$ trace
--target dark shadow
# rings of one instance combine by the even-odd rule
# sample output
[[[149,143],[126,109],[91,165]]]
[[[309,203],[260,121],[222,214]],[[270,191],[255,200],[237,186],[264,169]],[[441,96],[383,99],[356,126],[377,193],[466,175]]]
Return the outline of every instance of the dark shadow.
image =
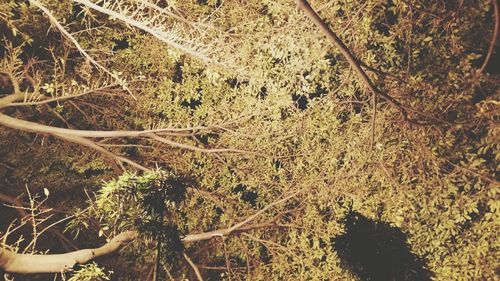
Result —
[[[121,50],[124,50],[130,48],[130,43],[128,39],[126,38],[122,38],[120,39],[114,39],[112,40],[113,44],[112,49],[113,52],[117,52]]]
[[[411,252],[408,244],[406,235],[398,228],[391,226],[385,222],[368,219],[358,212],[350,211],[346,216],[344,220],[346,233],[334,239],[334,247],[337,252],[342,264],[361,280],[368,281],[430,281],[431,273],[426,267],[425,263],[422,259]]]

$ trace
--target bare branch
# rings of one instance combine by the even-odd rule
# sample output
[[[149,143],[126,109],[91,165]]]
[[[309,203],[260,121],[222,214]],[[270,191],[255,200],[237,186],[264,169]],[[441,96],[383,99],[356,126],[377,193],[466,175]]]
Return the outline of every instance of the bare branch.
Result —
[[[133,26],[146,32],[152,35],[161,41],[168,44],[174,48],[199,59],[205,62],[210,63],[221,64],[213,59],[198,51],[191,46],[187,47],[179,43],[179,39],[174,37],[171,33],[165,31],[160,28],[153,28],[147,25],[146,23],[136,20],[131,16],[111,10],[87,0],[74,0],[72,1],[81,4],[90,8],[118,19],[127,24]]]
[[[13,205],[12,207],[15,209],[21,219],[21,220],[30,216],[24,207],[24,203],[20,200],[14,197],[9,196],[5,194],[0,193],[0,201]],[[44,232],[46,230],[50,232],[59,239],[66,244],[67,244],[75,250],[79,248],[67,238],[59,231],[51,227],[49,227],[44,230],[39,229],[40,233],[40,234]],[[37,228],[40,225],[36,225]]]
[[[46,255],[39,255],[19,254],[3,249],[0,250],[0,268],[9,273],[44,273],[63,272],[72,270],[75,265],[85,263],[100,256],[104,256],[117,251],[124,246],[136,238],[137,233],[132,231],[128,231],[119,234],[103,246],[98,248],[80,250],[64,254]]]
[[[126,137],[134,137],[145,136],[149,134],[168,132],[174,132],[198,130],[204,129],[208,129],[211,127],[202,127],[176,128],[164,128],[151,130],[135,131],[123,131],[119,130],[115,131],[104,131],[82,130],[67,129],[49,126],[44,125],[11,117],[0,113],[0,125],[2,125],[10,128],[38,133],[55,134],[59,134],[71,136],[94,138]]]

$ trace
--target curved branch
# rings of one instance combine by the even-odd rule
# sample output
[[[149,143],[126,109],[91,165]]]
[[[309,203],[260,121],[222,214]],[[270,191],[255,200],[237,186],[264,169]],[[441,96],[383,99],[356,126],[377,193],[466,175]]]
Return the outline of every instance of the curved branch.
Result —
[[[4,249],[0,250],[0,268],[9,273],[49,273],[71,271],[76,264],[82,264],[87,262],[100,256],[108,255],[117,251],[137,237],[136,232],[128,231],[115,236],[112,240],[101,247],[93,249],[88,249],[80,250],[63,254],[45,255],[40,255],[18,254]]]
[[[145,171],[151,170],[131,160],[114,154],[105,149],[98,145],[94,142],[85,138],[76,136],[70,136],[63,134],[53,134],[53,135],[62,139],[88,147],[93,149],[99,152],[113,161],[116,161],[123,168],[120,163],[126,163],[140,170]],[[118,166],[117,168],[115,164],[115,170],[118,170]]]
[[[0,98],[0,109],[3,108],[10,106],[12,102],[13,102],[25,97],[25,94],[24,94],[20,92],[16,92],[16,93]]]
[[[479,72],[482,73],[486,68],[490,60],[493,53],[494,47],[498,37],[498,33],[500,26],[500,20],[499,9],[498,5],[497,0],[492,0],[493,5],[495,22],[493,34],[487,55]]]

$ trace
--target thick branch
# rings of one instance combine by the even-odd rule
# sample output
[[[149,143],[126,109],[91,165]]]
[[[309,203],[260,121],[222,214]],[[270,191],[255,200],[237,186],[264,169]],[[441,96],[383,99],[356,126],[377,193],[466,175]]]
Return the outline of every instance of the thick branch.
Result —
[[[68,129],[49,126],[44,125],[11,117],[0,113],[0,124],[9,128],[38,133],[43,133],[52,135],[57,134],[71,136],[95,138],[122,137],[137,137],[143,135],[154,133],[168,132],[185,131],[204,129],[207,127],[199,127],[175,129],[176,128],[168,128],[152,130],[134,131],[102,131],[82,130]]]
[[[100,248],[80,250],[64,254],[46,255],[17,254],[4,249],[0,250],[0,268],[9,273],[45,273],[62,272],[72,270],[75,265],[85,263],[97,257],[107,255],[117,251],[136,237],[136,233],[132,231],[127,231],[118,235],[109,242]]]
[[[6,96],[2,98],[0,98],[0,109],[6,107],[10,106],[11,103],[24,97],[25,95],[25,94],[18,92],[17,93]]]
[[[157,141],[176,147],[184,149],[206,153],[219,153],[223,152],[242,153],[254,153],[248,151],[233,149],[206,149],[175,142],[156,135],[156,133],[168,132],[186,130],[184,129],[164,129],[137,131],[100,131],[80,130],[70,129],[48,126],[32,122],[11,117],[7,115],[0,113],[0,125],[19,130],[52,135],[59,138],[91,148],[101,153],[107,157],[119,163],[126,163],[140,170],[145,171],[149,169],[131,160],[114,154],[100,146],[88,138],[126,137],[132,137],[145,136]],[[204,128],[205,127],[199,127],[195,129]]]

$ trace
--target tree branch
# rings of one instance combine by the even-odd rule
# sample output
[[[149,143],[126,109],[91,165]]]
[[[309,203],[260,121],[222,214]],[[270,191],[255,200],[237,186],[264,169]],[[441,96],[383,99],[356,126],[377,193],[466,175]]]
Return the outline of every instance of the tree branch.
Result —
[[[256,153],[254,152],[236,149],[228,149],[224,148],[218,149],[207,149],[180,143],[161,137],[155,134],[151,133],[152,134],[145,134],[145,136],[150,137],[150,138],[159,142],[167,144],[171,146],[176,147],[183,149],[189,150],[206,153]]]
[[[118,86],[118,84],[112,84],[110,85],[101,87],[97,89],[92,89],[78,94],[49,98],[42,100],[26,102],[10,102],[12,103],[6,105],[5,107],[16,106],[21,106],[40,105],[50,103],[52,102],[65,100],[79,97],[83,96],[106,89]],[[0,107],[1,109],[1,104]]]
[[[81,137],[62,134],[52,134],[55,136],[65,140],[85,146],[86,146],[95,150],[114,161],[118,162],[118,166],[119,164],[123,171],[124,169],[121,163],[126,163],[140,170],[145,171],[151,170],[131,160],[114,154],[98,145],[94,142],[85,138]],[[119,171],[115,164],[115,170]]]
[[[221,63],[195,50],[195,49],[184,46],[178,43],[174,40],[165,36],[166,32],[162,30],[158,30],[149,26],[142,22],[136,20],[126,15],[106,8],[98,5],[87,0],[72,0],[75,2],[107,15],[118,19],[124,23],[128,25],[133,26],[146,32],[152,35],[161,41],[168,44],[174,48],[208,63],[221,64]]]
[[[26,211],[24,206],[25,204],[18,199],[14,197],[12,197],[2,193],[0,193],[0,201],[4,202],[5,203],[11,204],[12,206],[16,211],[21,219],[21,220],[30,216],[27,211]],[[48,231],[50,232],[64,243],[68,244],[73,250],[77,250],[79,248],[61,233],[61,232],[54,228],[48,228],[47,232]],[[38,227],[41,233],[42,232],[43,232],[39,225],[32,225]],[[67,246],[63,244],[63,246],[65,246],[66,247]]]
[[[336,34],[328,26],[319,16],[313,9],[306,0],[296,0],[297,5],[316,26],[321,30],[340,52],[344,56],[348,62],[355,70],[364,82],[368,90],[373,94],[381,97],[386,100],[394,106],[401,111],[406,120],[408,114],[406,110],[401,103],[392,97],[385,93],[378,90],[362,68],[358,60],[354,56],[348,48]]]
[[[2,125],[14,129],[38,133],[43,133],[52,135],[57,134],[70,136],[94,138],[123,137],[136,137],[153,133],[172,132],[206,129],[208,127],[202,127],[182,128],[178,129],[174,128],[165,128],[152,130],[134,131],[123,131],[119,130],[113,131],[104,131],[82,130],[68,129],[49,126],[44,125],[32,122],[11,117],[7,115],[0,113],[0,125]]]
[[[111,72],[106,68],[102,65],[96,61],[85,51],[74,37],[64,28],[48,9],[43,6],[39,1],[35,0],[30,0],[30,3],[38,8],[44,13],[45,13],[51,23],[56,26],[56,27],[63,35],[69,39],[82,55],[86,58],[93,64],[118,81],[122,80],[115,74]]]
[[[231,234],[236,231],[243,229],[244,226],[265,212],[269,209],[284,202],[285,202],[301,193],[305,189],[302,189],[292,194],[274,202],[268,205],[243,221],[225,229],[202,233],[196,234],[190,234],[181,239],[185,243],[193,242],[211,239],[211,238],[223,236],[227,236]],[[259,226],[252,228],[245,228],[245,230],[248,230],[262,227],[262,224],[257,224],[253,226]]]
[[[500,20],[499,9],[498,5],[497,0],[492,0],[493,6],[493,10],[495,21],[494,29],[489,48],[487,55],[479,72],[482,73],[486,68],[490,60],[493,53],[494,47],[497,40],[499,28],[500,28]]]
[[[117,251],[136,238],[137,234],[132,231],[128,231],[119,234],[110,241],[101,247],[93,249],[88,249],[80,250],[63,254],[43,255],[18,254],[4,249],[0,250],[0,268],[9,273],[20,273],[24,274],[31,273],[50,273],[70,271],[77,264],[82,264],[87,262],[100,256],[108,255]]]
[[[194,271],[198,281],[203,281],[202,275],[197,267],[189,257],[186,253],[183,253],[183,255],[186,260],[193,270]]]

